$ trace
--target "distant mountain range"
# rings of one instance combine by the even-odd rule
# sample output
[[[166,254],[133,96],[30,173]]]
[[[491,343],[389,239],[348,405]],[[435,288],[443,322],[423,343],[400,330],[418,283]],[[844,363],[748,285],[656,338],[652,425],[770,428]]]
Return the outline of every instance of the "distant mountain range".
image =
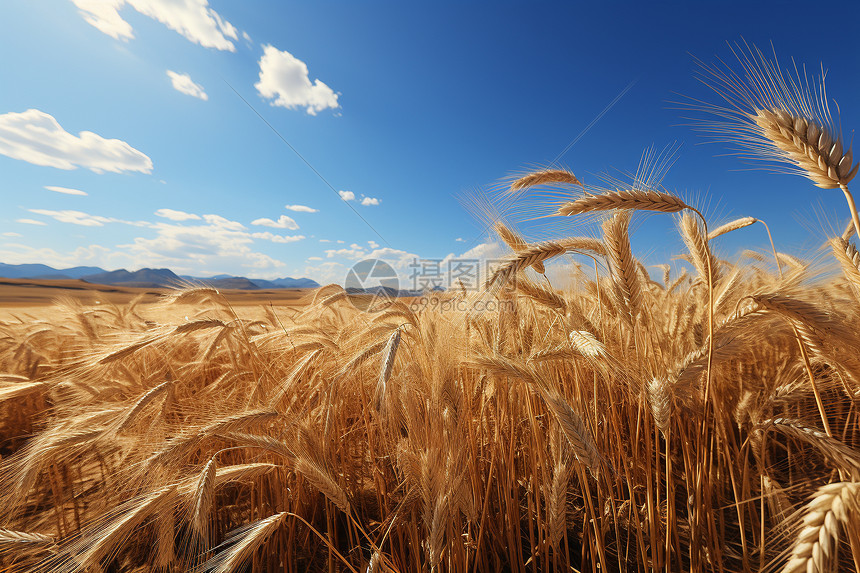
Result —
[[[184,275],[180,276],[168,269],[156,269],[146,268],[131,272],[124,269],[110,271],[97,267],[75,267],[64,269],[57,269],[43,264],[31,264],[13,265],[0,263],[0,277],[15,279],[78,279],[89,283],[144,288],[154,288],[173,287],[185,284],[201,282],[219,288],[248,290],[302,288],[314,288],[320,286],[316,281],[306,278],[252,279],[223,274],[204,278]]]

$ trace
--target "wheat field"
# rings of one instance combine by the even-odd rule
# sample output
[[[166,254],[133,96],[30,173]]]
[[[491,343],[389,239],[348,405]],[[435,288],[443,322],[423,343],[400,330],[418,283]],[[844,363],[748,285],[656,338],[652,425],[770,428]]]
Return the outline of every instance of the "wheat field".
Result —
[[[594,189],[564,170],[543,170],[513,182],[513,192],[544,186],[568,198],[553,207],[561,217],[601,217],[598,235],[530,243],[508,224],[496,224],[497,235],[511,248],[509,257],[480,292],[450,290],[418,310],[405,298],[372,312],[357,309],[341,286],[322,287],[302,309],[288,313],[262,307],[262,319],[242,317],[219,292],[205,287],[177,291],[158,301],[160,321],[147,320],[135,304],[90,306],[61,299],[43,319],[0,321],[0,565],[3,571],[214,571],[446,571],[470,573],[518,571],[860,571],[860,355],[860,256],[853,244],[854,224],[829,242],[827,257],[841,272],[820,272],[819,266],[778,251],[751,250],[729,261],[716,256],[721,235],[744,228],[766,230],[759,218],[743,217],[715,228],[680,196],[638,177],[628,188]],[[742,119],[746,135],[769,145],[767,159],[781,161],[822,187],[842,189],[857,220],[848,186],[858,168],[822,114],[781,97],[778,84]],[[634,256],[628,228],[640,210],[673,216],[686,249],[683,265],[663,265],[659,277]],[[540,273],[557,259],[569,268],[570,286],[554,289]],[[494,310],[470,311],[486,299],[501,302]],[[570,255],[595,266],[571,264]]]

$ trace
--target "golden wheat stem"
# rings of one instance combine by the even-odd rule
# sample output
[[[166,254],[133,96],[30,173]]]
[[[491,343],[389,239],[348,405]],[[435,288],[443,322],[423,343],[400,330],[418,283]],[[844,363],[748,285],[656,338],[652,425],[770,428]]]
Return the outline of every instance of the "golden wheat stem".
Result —
[[[688,208],[697,214],[702,221],[704,229],[702,238],[706,254],[705,259],[707,271],[708,295],[708,351],[705,390],[705,406],[700,428],[698,450],[703,458],[698,461],[699,471],[696,472],[695,483],[695,499],[696,507],[703,508],[702,493],[703,479],[707,459],[705,443],[708,424],[709,410],[714,398],[711,394],[711,387],[714,345],[714,278],[712,266],[712,258],[708,242],[708,233],[707,222],[701,212],[692,207]],[[691,532],[693,536],[700,534],[701,521],[704,517],[703,512],[700,510],[695,513],[694,528]]]
[[[840,188],[841,188],[844,194],[849,207],[854,225],[854,228],[857,233],[858,237],[860,237],[860,216],[858,216],[858,210],[852,195],[848,188],[846,184],[840,184]]]
[[[756,220],[761,223],[765,226],[766,230],[772,250],[775,262],[776,262],[779,277],[782,278],[783,276],[780,260],[776,250],[774,242],[769,227],[766,222],[760,219]]]

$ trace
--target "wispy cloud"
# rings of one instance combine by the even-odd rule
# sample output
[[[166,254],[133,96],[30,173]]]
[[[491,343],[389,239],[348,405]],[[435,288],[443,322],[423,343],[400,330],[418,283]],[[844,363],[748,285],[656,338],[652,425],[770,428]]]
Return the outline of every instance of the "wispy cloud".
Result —
[[[298,212],[315,213],[319,212],[319,210],[308,206],[302,205],[285,205],[286,209],[294,212]]]
[[[235,46],[230,40],[238,39],[237,29],[208,6],[208,0],[72,0],[87,22],[109,36],[124,41],[134,38],[132,26],[119,15],[119,10],[127,5],[144,15],[160,22],[183,36],[190,41],[199,45],[220,50],[235,51]]]
[[[317,79],[312,83],[309,77],[307,65],[288,52],[279,50],[271,45],[263,45],[264,52],[259,62],[259,81],[254,85],[260,96],[269,101],[271,105],[291,109],[304,108],[310,116],[326,109],[335,109],[339,107],[338,96],[329,86]]]
[[[180,221],[130,222],[115,218],[92,215],[78,211],[55,211],[43,209],[30,210],[66,223],[95,227],[111,223],[123,223],[141,228],[143,232],[129,242],[110,248],[94,245],[79,248],[65,253],[50,249],[40,249],[10,242],[0,243],[0,260],[8,263],[41,262],[55,266],[71,266],[83,264],[93,264],[107,268],[167,267],[181,274],[216,274],[228,269],[244,268],[248,274],[262,278],[273,277],[279,272],[281,277],[286,263],[256,249],[258,243],[288,244],[304,240],[304,235],[284,235],[268,232],[252,232],[239,222],[216,214],[195,215],[174,210],[160,210],[160,216],[168,214],[174,217],[190,216]],[[44,222],[31,219],[20,219],[22,223],[45,226]],[[21,235],[8,232],[0,236],[12,237]]]
[[[199,215],[171,209],[167,208],[159,209],[153,213],[157,216],[175,221],[197,220],[201,219]]]
[[[377,206],[381,203],[380,199],[363,195],[361,195],[360,204],[364,206]],[[356,196],[354,192],[342,190],[338,192],[342,200],[347,201],[355,201],[357,200]]]
[[[24,224],[40,226],[46,226],[47,223],[38,220],[27,218],[20,218],[15,220],[16,222]]]
[[[131,171],[150,173],[153,166],[150,158],[127,143],[117,139],[106,139],[92,132],[83,131],[76,136],[64,130],[53,116],[35,109],[19,113],[12,112],[0,115],[0,154],[37,165],[53,167],[68,170],[84,167],[97,173]]]
[[[2,236],[9,237],[19,237],[23,236],[19,233],[13,232],[6,232],[2,233]]]
[[[208,100],[208,96],[202,86],[194,82],[187,73],[178,73],[171,70],[167,70],[166,74],[170,78],[173,88],[179,92],[205,101]]]
[[[93,215],[83,212],[75,210],[64,210],[28,209],[29,212],[50,217],[59,222],[78,225],[81,226],[100,227],[107,223],[116,223],[141,227],[151,226],[153,224],[145,221],[130,221],[97,215]]]
[[[291,218],[285,215],[281,215],[277,221],[267,218],[262,218],[252,221],[252,225],[293,230],[299,229],[299,225]]]
[[[274,243],[290,243],[300,241],[306,238],[304,235],[287,236],[274,234],[270,232],[258,232],[251,235],[253,238],[258,239],[268,240]]]
[[[27,264],[35,261],[58,268],[64,268],[81,265],[91,265],[109,268],[117,268],[130,265],[131,259],[122,253],[113,252],[108,248],[98,245],[91,245],[87,247],[79,247],[68,253],[62,253],[50,248],[36,248],[26,245],[5,243],[0,250],[0,260],[10,264]]]
[[[116,221],[109,218],[95,215],[91,215],[80,211],[72,210],[63,210],[59,211],[42,209],[29,209],[30,212],[50,217],[60,222],[84,226],[102,226],[106,223],[110,223]]]
[[[162,222],[155,223],[150,227],[156,231],[156,237],[136,237],[132,243],[118,246],[137,260],[143,262],[148,266],[167,266],[173,268],[195,268],[197,272],[214,265],[221,267],[243,267],[253,269],[274,269],[284,267],[285,263],[253,249],[254,234],[247,231],[241,223],[213,214],[203,215],[203,222],[187,224]],[[262,239],[274,242],[277,235],[272,235]],[[290,242],[286,239],[280,242]]]
[[[211,214],[204,214],[203,218],[206,223],[213,226],[230,230],[237,231],[245,229],[244,225],[236,221],[233,221],[219,215]]]
[[[47,190],[63,194],[81,196],[87,196],[88,194],[81,190],[70,188],[55,186],[45,186],[44,188]]]

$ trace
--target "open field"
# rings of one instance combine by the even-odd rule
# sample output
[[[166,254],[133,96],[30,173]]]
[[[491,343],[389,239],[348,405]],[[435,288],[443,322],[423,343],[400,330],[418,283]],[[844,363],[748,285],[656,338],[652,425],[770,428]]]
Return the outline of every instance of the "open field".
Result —
[[[142,315],[151,320],[174,319],[181,314],[178,308],[174,308],[169,317],[162,315],[155,304],[169,293],[170,289],[137,288],[92,284],[77,280],[40,280],[0,278],[0,321],[15,316],[29,316],[43,318],[45,314],[53,312],[52,305],[60,298],[75,300],[86,306],[113,305],[122,306],[136,300]],[[258,318],[263,315],[262,307],[270,305],[286,310],[297,309],[305,305],[314,289],[242,290],[221,289],[219,291],[240,316]],[[184,310],[194,315],[196,311],[192,306]]]
[[[691,267],[654,280],[632,255],[628,234],[629,212],[622,210],[604,220],[602,238],[577,237],[530,245],[501,223],[496,229],[513,251],[485,292],[439,292],[440,300],[463,304],[412,309],[404,300],[368,313],[357,309],[340,286],[322,287],[300,309],[296,292],[268,305],[267,294],[192,289],[156,295],[94,287],[37,307],[30,292],[51,294],[48,284],[8,286],[29,308],[5,306],[0,325],[0,558],[8,571],[443,571],[700,571],[805,570],[834,562],[842,571],[856,566],[860,508],[860,427],[858,423],[860,282],[856,250],[843,238],[833,238],[832,251],[845,275],[821,275],[794,257],[753,253],[734,264],[716,258],[710,246],[716,235],[754,224],[744,219],[709,234],[691,214],[678,219]],[[572,266],[573,284],[565,291],[550,290],[533,269],[568,252],[594,258],[597,275]],[[492,312],[469,312],[487,298],[503,302]],[[680,208],[680,199],[654,193],[644,198]]]

